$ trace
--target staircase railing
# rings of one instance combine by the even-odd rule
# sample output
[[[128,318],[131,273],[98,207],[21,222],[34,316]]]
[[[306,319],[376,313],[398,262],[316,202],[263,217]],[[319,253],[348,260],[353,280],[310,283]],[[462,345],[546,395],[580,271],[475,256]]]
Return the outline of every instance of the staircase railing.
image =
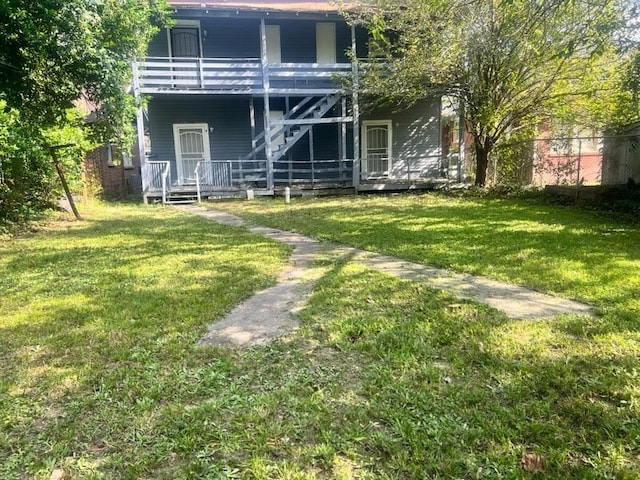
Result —
[[[242,158],[244,160],[249,160],[260,151],[265,148],[265,144],[264,139],[267,131],[263,131],[253,139],[255,146],[249,153]],[[282,120],[289,120],[315,97],[306,97],[302,100],[283,116]],[[281,135],[285,135],[286,137],[288,127],[281,126],[275,130],[272,129],[271,137],[276,138]],[[316,107],[324,98],[316,102]],[[304,116],[305,112],[299,116]]]
[[[327,95],[318,99],[301,113],[294,117],[294,115],[304,108],[314,97],[307,97],[295,106],[280,120],[274,121],[271,130],[271,138],[276,138],[284,134],[285,140],[284,146],[276,153],[278,159],[287,151],[311,128],[307,120],[324,116],[338,101],[338,97],[333,95]],[[260,151],[265,148],[265,133],[263,130],[254,140],[255,147],[242,159],[249,160]],[[297,126],[302,134],[295,137],[291,133],[291,129]],[[296,121],[300,121],[300,125],[290,125]],[[281,122],[287,122],[284,126]]]
[[[170,184],[170,162],[166,161],[168,162],[164,162],[165,164],[162,174],[162,203],[165,204],[167,203],[167,185]]]

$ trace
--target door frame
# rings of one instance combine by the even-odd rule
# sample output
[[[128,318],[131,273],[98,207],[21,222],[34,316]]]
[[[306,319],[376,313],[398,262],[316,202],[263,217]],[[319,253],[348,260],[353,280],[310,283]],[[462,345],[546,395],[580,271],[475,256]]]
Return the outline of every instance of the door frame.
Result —
[[[389,175],[392,169],[393,153],[393,145],[392,124],[392,120],[366,120],[362,122],[361,131],[362,147],[361,158],[365,158],[368,164],[368,157],[367,152],[368,148],[367,135],[367,127],[374,126],[387,126],[388,156],[388,162],[387,171]],[[369,174],[368,170],[366,173]]]
[[[204,161],[211,161],[211,154],[209,136],[209,127],[207,123],[188,123],[186,124],[173,124],[173,133],[176,162],[177,180],[178,185],[184,185],[184,179],[183,164],[180,137],[180,129],[195,129],[200,128],[203,134]]]

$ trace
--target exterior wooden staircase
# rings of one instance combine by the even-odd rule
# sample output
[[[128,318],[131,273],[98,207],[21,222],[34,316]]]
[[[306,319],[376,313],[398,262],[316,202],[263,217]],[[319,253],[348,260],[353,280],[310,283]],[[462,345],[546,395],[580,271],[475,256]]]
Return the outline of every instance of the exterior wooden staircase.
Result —
[[[300,140],[309,132],[314,124],[327,123],[325,115],[330,112],[340,99],[338,94],[330,94],[318,99],[314,97],[306,97],[295,106],[280,120],[273,121],[269,131],[271,143],[272,161],[278,161]],[[249,160],[255,157],[266,149],[266,136],[264,131],[254,139],[252,151],[242,159]],[[284,142],[274,147],[274,140],[284,135]]]

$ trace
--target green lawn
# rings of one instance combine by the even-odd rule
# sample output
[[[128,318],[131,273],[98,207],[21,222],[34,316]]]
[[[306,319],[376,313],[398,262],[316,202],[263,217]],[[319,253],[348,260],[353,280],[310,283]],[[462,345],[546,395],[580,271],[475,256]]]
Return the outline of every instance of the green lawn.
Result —
[[[268,346],[244,350],[194,346],[208,324],[253,291],[272,283],[289,249],[235,228],[219,226],[169,208],[133,206],[98,206],[84,211],[87,222],[56,222],[43,231],[1,243],[0,257],[0,479],[49,478],[53,469],[63,469],[67,478],[423,479],[429,478],[637,478],[640,474],[640,343],[639,324],[640,234],[638,228],[570,211],[521,201],[456,200],[433,196],[399,197],[295,201],[287,208],[279,201],[230,202],[217,205],[258,221],[416,260],[516,281],[593,302],[602,314],[597,318],[570,316],[534,321],[514,321],[485,306],[459,300],[424,286],[379,274],[344,260],[322,258],[317,266],[325,272],[301,318],[301,329]],[[542,473],[520,464],[527,453],[543,460]]]
[[[295,199],[287,206],[282,200],[222,203],[213,205],[246,217],[251,221],[302,233],[322,239],[397,256],[417,262],[490,277],[531,287],[535,289],[585,301],[598,307],[601,313],[614,312],[618,321],[633,329],[637,328],[640,315],[640,226],[621,222],[588,212],[545,204],[538,199],[505,199],[459,198],[441,194],[341,197],[329,199]]]

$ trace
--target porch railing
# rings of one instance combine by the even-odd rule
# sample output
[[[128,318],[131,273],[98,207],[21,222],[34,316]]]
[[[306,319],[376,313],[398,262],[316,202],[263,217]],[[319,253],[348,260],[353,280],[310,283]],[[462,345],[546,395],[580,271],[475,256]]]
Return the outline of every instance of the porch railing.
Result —
[[[147,172],[148,176],[147,189],[151,191],[162,191],[162,202],[166,204],[166,201],[168,190],[171,184],[170,163],[169,161],[147,161],[146,164],[148,165]]]
[[[352,181],[353,159],[337,159],[335,160],[308,160],[294,161],[284,160],[274,162],[274,183],[279,184],[286,184],[290,185],[306,183],[314,184],[319,183],[343,183]]]
[[[138,84],[142,93],[150,93],[167,90],[221,91],[245,93],[258,91],[264,89],[262,64],[258,58],[190,58],[148,57],[145,60],[134,65],[134,72],[137,76]],[[347,63],[328,64],[306,63],[269,63],[266,68],[272,90],[285,89],[299,89],[324,91],[328,90],[337,91],[341,86],[336,79],[341,74],[352,74],[351,64]]]
[[[195,169],[196,189],[198,202],[201,202],[201,197],[202,187],[205,186],[211,189],[218,189],[231,188],[233,185],[233,166],[231,161],[199,161]]]
[[[398,158],[378,157],[361,158],[360,169],[360,176],[361,180],[407,180],[409,181],[435,177],[440,177],[445,173],[443,163],[439,152],[434,154],[417,157],[402,157]]]

